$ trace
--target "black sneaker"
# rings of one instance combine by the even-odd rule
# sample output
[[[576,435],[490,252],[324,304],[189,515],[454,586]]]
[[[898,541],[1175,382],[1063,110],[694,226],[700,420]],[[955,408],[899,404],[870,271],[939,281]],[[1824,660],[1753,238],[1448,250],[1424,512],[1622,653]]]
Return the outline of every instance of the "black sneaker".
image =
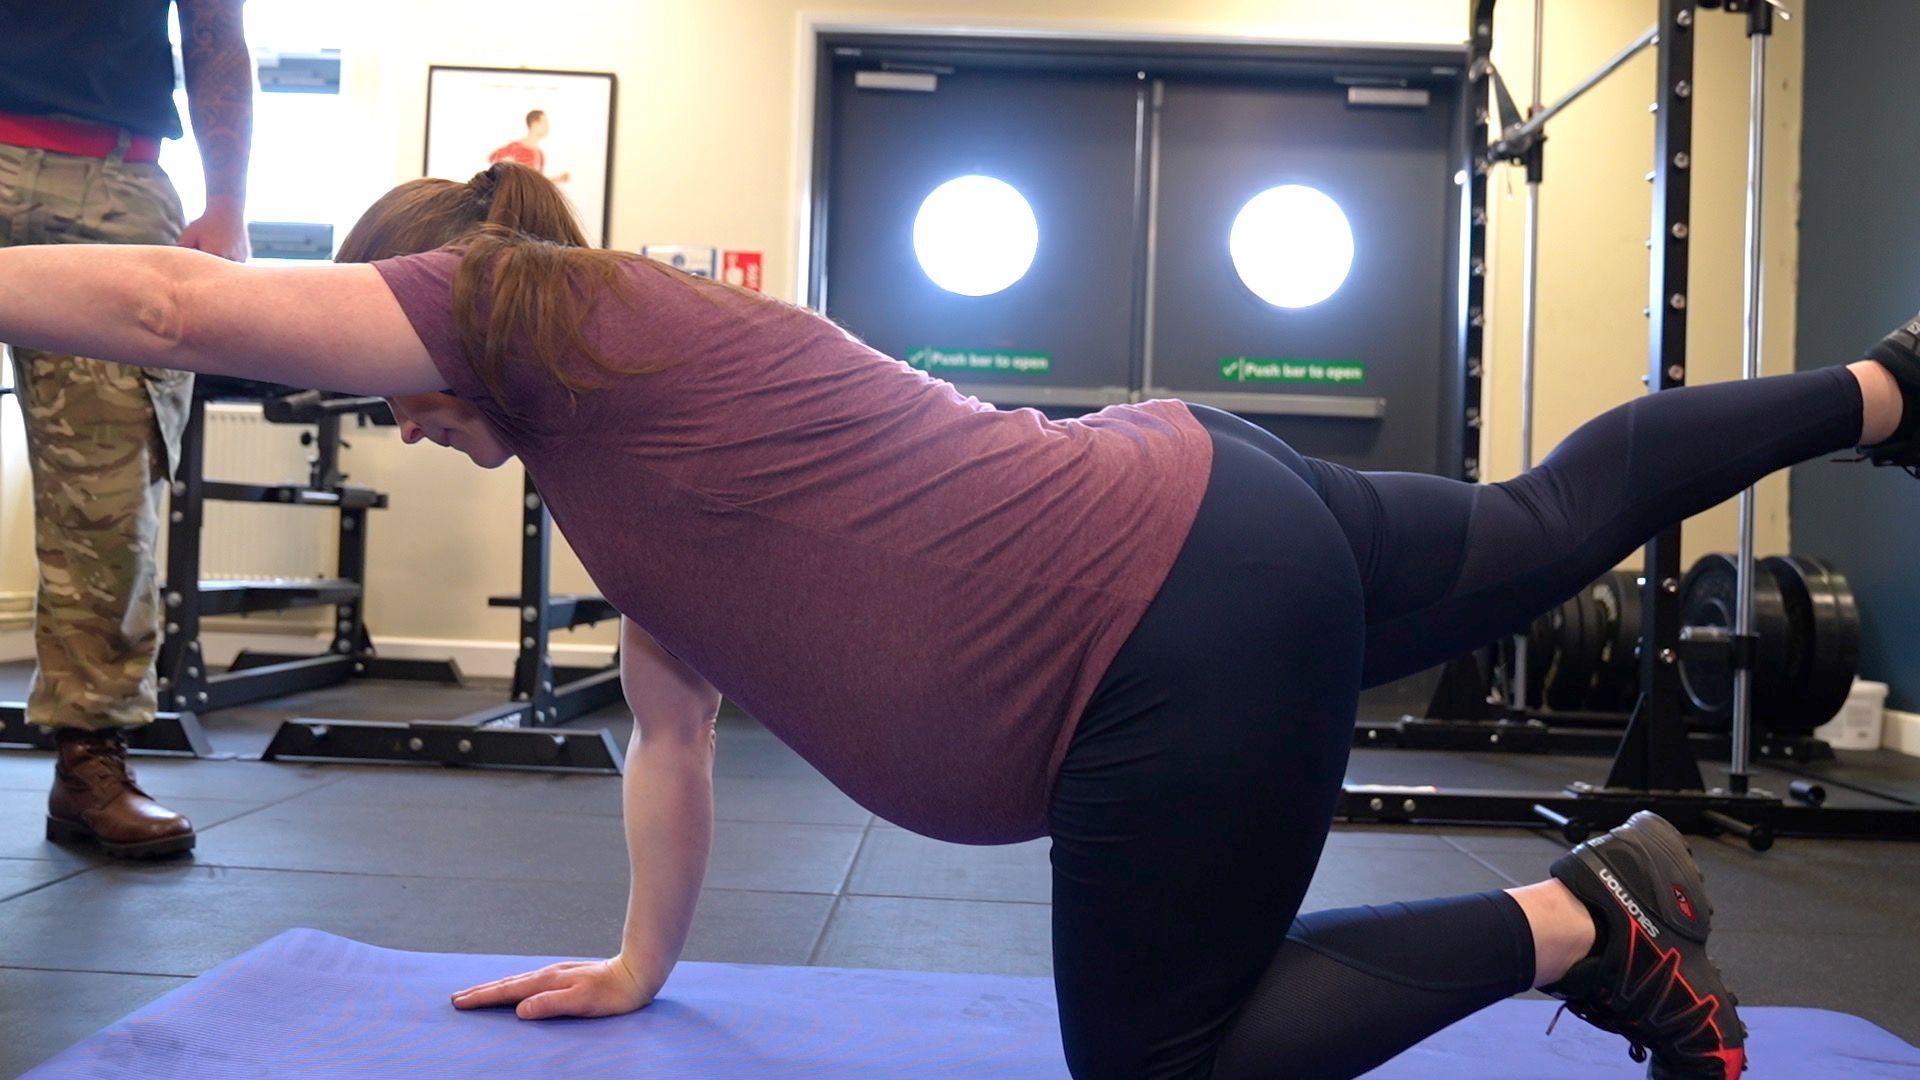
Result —
[[[1901,419],[1893,435],[1880,443],[1859,447],[1860,460],[1866,460],[1877,466],[1895,466],[1920,476],[1920,314],[1891,332],[1866,353],[1867,358],[1881,363],[1892,375],[1900,388],[1903,406]]]
[[[1647,1074],[1657,1080],[1688,1078],[1736,1079],[1745,1068],[1744,1028],[1735,1011],[1736,1001],[1705,951],[1712,911],[1699,871],[1680,833],[1662,817],[1642,810],[1614,830],[1581,844],[1554,863],[1550,872],[1594,911],[1602,945],[1542,991],[1566,1001],[1566,1009],[1597,1027],[1626,1036],[1634,1061],[1650,1060]]]

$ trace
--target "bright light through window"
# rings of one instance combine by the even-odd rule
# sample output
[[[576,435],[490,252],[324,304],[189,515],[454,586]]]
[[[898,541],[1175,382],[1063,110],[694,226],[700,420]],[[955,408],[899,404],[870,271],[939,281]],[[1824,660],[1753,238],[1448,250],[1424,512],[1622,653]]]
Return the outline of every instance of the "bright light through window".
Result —
[[[996,178],[977,174],[962,176],[941,184],[925,198],[914,221],[913,245],[921,267],[931,280],[945,290],[967,296],[985,296],[1005,290],[1023,277],[1036,257],[1038,238],[1037,219],[1028,201],[1014,187]]]
[[[1233,263],[1243,283],[1266,303],[1283,308],[1302,308],[1320,303],[1336,292],[1348,275],[1354,255],[1354,238],[1346,215],[1332,198],[1315,188],[1291,184],[1269,188],[1250,199],[1236,217],[1230,231],[1229,248]]]

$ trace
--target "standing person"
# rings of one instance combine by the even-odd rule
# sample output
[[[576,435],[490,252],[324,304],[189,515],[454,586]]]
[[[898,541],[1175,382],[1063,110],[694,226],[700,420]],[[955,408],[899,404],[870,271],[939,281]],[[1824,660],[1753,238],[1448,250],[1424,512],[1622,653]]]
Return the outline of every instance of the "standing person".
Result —
[[[488,157],[488,164],[497,164],[503,161],[523,165],[546,176],[546,156],[540,145],[551,132],[550,122],[544,109],[533,109],[525,115],[526,134],[493,151]],[[570,171],[547,177],[556,183],[565,184],[570,178]]]
[[[47,827],[50,840],[90,841],[116,856],[149,857],[190,850],[196,838],[189,820],[149,799],[126,766],[123,729],[152,721],[157,705],[155,662],[160,628],[156,554],[161,493],[188,416],[192,375],[15,346],[13,373],[23,410],[35,496],[35,540],[40,569],[35,614],[36,669],[27,707],[28,721],[56,729],[58,754]],[[186,93],[206,180],[206,213],[188,225],[173,186],[157,163],[161,140],[182,136],[167,19],[174,0],[0,0],[0,246],[53,244],[178,244],[239,262],[249,257],[244,208],[252,118],[252,61],[243,33],[242,0],[178,0]]]

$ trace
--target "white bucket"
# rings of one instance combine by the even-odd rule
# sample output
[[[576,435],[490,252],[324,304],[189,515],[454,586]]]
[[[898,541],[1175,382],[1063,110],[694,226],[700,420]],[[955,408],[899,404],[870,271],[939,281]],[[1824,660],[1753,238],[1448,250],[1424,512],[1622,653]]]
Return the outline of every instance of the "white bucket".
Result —
[[[1835,749],[1879,749],[1882,741],[1885,702],[1889,687],[1883,683],[1856,679],[1852,686],[1848,699],[1834,719],[1814,730],[1814,736],[1827,742]]]

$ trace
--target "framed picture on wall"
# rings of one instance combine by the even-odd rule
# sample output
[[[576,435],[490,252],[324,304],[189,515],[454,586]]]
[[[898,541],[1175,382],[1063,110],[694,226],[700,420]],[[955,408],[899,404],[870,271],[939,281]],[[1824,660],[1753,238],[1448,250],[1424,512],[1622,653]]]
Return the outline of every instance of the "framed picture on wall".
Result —
[[[572,203],[588,241],[605,247],[609,240],[612,161],[617,80],[613,73],[431,65],[429,71],[423,174],[463,182],[496,161],[511,160],[540,170],[560,187]]]

